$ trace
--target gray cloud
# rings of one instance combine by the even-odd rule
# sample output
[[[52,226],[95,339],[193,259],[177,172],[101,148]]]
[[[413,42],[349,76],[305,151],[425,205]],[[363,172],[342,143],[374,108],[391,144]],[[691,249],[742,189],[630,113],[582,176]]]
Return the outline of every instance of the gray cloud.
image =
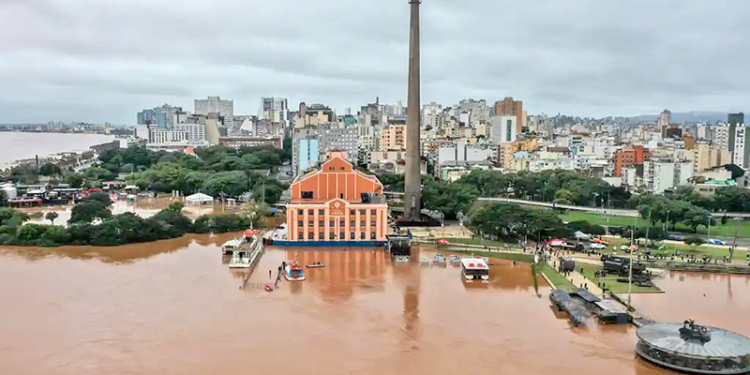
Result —
[[[192,100],[214,94],[233,99],[237,113],[256,114],[261,96],[286,96],[294,107],[299,101],[326,103],[338,110],[355,109],[379,96],[385,102],[405,101],[409,7],[406,0],[275,0],[0,0],[0,109],[0,122],[37,122],[60,119],[98,122],[133,123],[136,111],[166,102],[192,109]],[[654,112],[668,106],[671,110],[750,110],[750,75],[746,74],[749,4],[741,0],[609,0],[546,0],[524,1],[496,0],[424,0],[422,8],[422,101],[436,101],[449,105],[468,97],[497,100],[509,95],[523,100],[529,113],[562,113],[597,116]]]

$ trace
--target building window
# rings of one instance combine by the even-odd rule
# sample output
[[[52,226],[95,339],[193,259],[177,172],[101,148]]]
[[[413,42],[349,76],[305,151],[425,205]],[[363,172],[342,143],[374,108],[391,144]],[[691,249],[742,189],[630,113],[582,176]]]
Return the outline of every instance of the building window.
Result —
[[[345,225],[345,220],[340,220],[340,227],[344,227]]]
[[[352,209],[351,211],[350,209],[350,215],[353,216],[355,215],[356,211]]]
[[[301,192],[301,198],[304,199],[313,199],[314,195],[312,191],[304,191],[306,192]]]
[[[365,240],[366,238],[366,233],[364,232],[360,232],[360,239]]]
[[[319,240],[324,240],[325,236],[324,237],[324,232],[319,232]]]
[[[359,210],[360,215],[364,215],[366,214],[366,210],[362,209]]]
[[[330,220],[329,226],[332,227],[336,226],[335,225],[335,221],[334,220]]]
[[[344,171],[345,169],[345,167],[341,167],[340,170]]]
[[[332,230],[329,234],[329,238],[330,240],[334,240],[335,238],[334,232]]]
[[[376,239],[376,234],[375,232],[371,232],[371,238],[372,240]]]
[[[301,219],[298,223],[298,227],[304,227],[304,221],[302,220]]]
[[[350,227],[352,227],[352,228],[356,226],[356,222],[355,220],[351,220],[350,223]]]
[[[309,240],[314,240],[314,232],[309,232],[308,237]]]
[[[304,214],[304,210],[300,209],[298,211],[298,215],[302,215]]]
[[[343,199],[344,199],[344,194],[342,193],[340,193],[340,198]]]
[[[303,232],[299,232],[298,235],[298,239],[300,240],[304,240],[304,236]]]
[[[371,220],[371,225],[372,227],[376,226],[376,220]]]
[[[355,240],[355,232],[350,232],[350,238],[351,240]]]
[[[314,225],[314,220],[309,220],[308,225],[309,227],[313,227]]]
[[[324,216],[325,214],[325,210],[321,209],[320,211],[319,209],[319,215]]]
[[[340,232],[340,236],[339,238],[343,240],[347,238],[345,238],[345,234],[344,232]]]
[[[361,228],[362,227],[365,227],[366,225],[366,223],[363,219],[360,223]]]
[[[319,227],[322,227],[320,228],[324,227],[324,220],[319,220]]]
[[[376,215],[376,210],[372,209],[374,210],[370,210],[370,214],[372,215]]]

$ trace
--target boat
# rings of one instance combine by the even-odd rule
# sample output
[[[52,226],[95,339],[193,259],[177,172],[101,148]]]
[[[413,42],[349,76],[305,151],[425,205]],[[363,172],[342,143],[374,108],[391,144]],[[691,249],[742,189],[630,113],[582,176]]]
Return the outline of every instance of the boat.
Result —
[[[409,263],[410,261],[410,256],[406,255],[398,255],[394,257],[394,263]]]
[[[459,265],[460,263],[460,257],[457,257],[459,256],[455,254],[451,254],[449,257],[449,262],[454,265]]]
[[[489,267],[487,263],[481,258],[462,258],[461,261],[462,270],[462,274],[465,280],[470,281],[480,281],[485,282],[489,280]]]
[[[222,254],[231,254],[237,250],[239,249],[243,242],[243,240],[239,239],[233,239],[224,243],[221,248],[222,252]]]
[[[439,253],[436,253],[433,257],[433,263],[442,264],[446,264],[446,260],[443,254]]]
[[[289,281],[301,281],[305,280],[304,269],[300,265],[296,264],[287,264],[285,267],[284,277]]]
[[[429,258],[425,257],[421,257],[420,259],[420,263],[423,265],[429,265],[430,262]]]
[[[316,263],[308,264],[305,266],[308,268],[323,268],[325,267],[325,263],[315,262]]]
[[[250,268],[251,262],[250,256],[249,256],[248,252],[244,251],[237,250],[232,252],[232,256],[229,264],[229,268]]]

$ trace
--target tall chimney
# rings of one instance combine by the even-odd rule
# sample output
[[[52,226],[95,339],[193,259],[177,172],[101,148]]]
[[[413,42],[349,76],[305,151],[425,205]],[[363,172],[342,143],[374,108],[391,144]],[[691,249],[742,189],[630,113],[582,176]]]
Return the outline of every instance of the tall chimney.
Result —
[[[409,57],[407,117],[406,142],[405,198],[404,207],[404,219],[411,221],[420,221],[421,204],[420,141],[420,43],[419,9],[421,0],[410,0],[411,11],[410,24],[410,34]]]

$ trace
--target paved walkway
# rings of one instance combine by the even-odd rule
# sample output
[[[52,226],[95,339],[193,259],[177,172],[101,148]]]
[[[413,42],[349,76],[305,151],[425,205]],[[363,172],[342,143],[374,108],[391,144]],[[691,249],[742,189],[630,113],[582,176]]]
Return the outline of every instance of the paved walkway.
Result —
[[[591,281],[577,271],[572,271],[566,277],[571,283],[577,287],[581,287],[582,285],[586,284],[589,291],[595,295],[604,298],[604,293],[602,289],[596,285],[596,283]],[[553,264],[558,266],[559,262],[559,258],[552,257],[547,259],[548,264],[554,268]]]

